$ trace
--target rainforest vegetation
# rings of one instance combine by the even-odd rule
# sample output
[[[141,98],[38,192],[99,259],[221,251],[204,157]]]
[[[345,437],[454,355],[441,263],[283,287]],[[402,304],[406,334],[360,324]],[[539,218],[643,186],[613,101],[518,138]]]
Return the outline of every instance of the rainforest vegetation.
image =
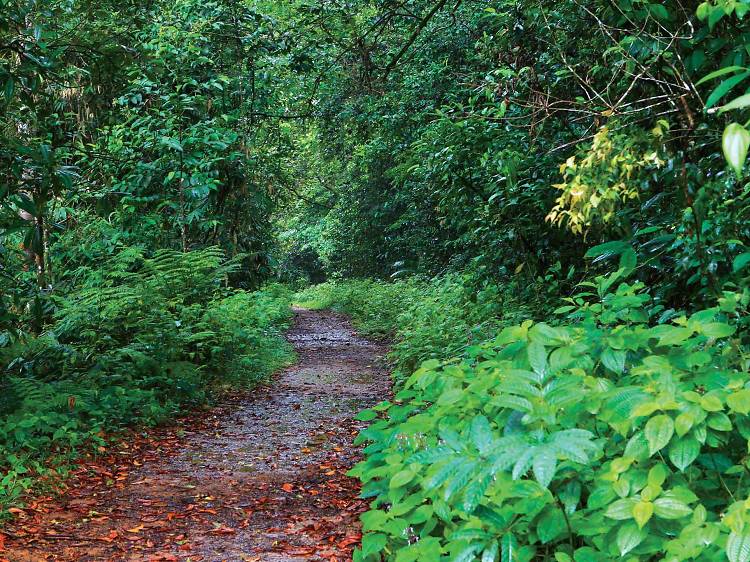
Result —
[[[293,359],[282,336],[292,304],[345,311],[363,334],[390,341],[395,396],[360,414],[365,459],[352,470],[372,508],[362,516],[363,538],[354,560],[485,562],[650,560],[750,562],[750,188],[745,162],[750,144],[750,4],[745,0],[538,0],[0,0],[0,507],[21,505],[42,479],[65,474],[83,451],[103,449],[120,430],[164,423],[219,399],[226,389],[253,386]]]

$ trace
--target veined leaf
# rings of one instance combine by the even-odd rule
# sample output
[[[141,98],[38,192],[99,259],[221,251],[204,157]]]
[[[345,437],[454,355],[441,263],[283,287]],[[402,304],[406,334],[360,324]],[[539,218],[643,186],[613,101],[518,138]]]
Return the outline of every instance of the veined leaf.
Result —
[[[514,535],[509,532],[503,536],[500,543],[501,557],[501,562],[516,562],[517,558],[516,552],[518,548],[518,545]]]
[[[729,536],[727,541],[726,550],[727,557],[730,562],[750,562],[750,530],[744,529],[740,532],[732,532]]]
[[[618,531],[616,539],[617,546],[621,556],[624,556],[635,548],[644,540],[648,533],[633,522],[626,522]]]
[[[494,442],[494,438],[490,424],[486,417],[482,415],[474,417],[471,424],[469,434],[473,444],[482,455],[487,454],[491,448]]]
[[[547,446],[542,448],[539,452],[534,455],[532,466],[533,473],[537,481],[544,487],[548,487],[554,476],[557,465],[557,457],[554,451],[551,447]]]
[[[700,445],[696,439],[690,436],[686,436],[673,442],[669,449],[669,460],[682,472],[693,463],[700,453]]]
[[[654,502],[654,514],[658,517],[665,519],[679,519],[688,516],[692,513],[692,509],[685,503],[675,498],[665,497],[659,497]]]
[[[633,518],[633,510],[637,502],[631,498],[624,498],[616,501],[609,505],[604,515],[609,518],[617,520],[625,520]]]
[[[493,475],[487,470],[487,474],[472,481],[466,488],[463,500],[463,509],[468,513],[472,513],[477,508],[493,479]]]
[[[645,426],[644,433],[649,445],[649,452],[651,456],[667,445],[671,439],[674,433],[674,423],[671,417],[662,414],[654,417],[649,420]]]

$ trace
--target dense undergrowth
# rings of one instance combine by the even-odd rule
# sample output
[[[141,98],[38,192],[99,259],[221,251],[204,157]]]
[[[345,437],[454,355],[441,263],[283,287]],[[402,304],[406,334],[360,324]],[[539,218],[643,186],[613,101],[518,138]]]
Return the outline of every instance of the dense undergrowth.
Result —
[[[61,474],[78,453],[103,445],[122,428],[163,423],[205,404],[224,389],[250,387],[291,359],[291,351],[281,333],[289,317],[289,292],[278,284],[253,293],[226,287],[227,278],[240,267],[241,259],[227,260],[218,248],[189,252],[159,251],[149,256],[137,247],[124,247],[93,269],[83,266],[71,276],[80,280],[65,297],[51,297],[55,307],[54,321],[38,335],[26,334],[15,336],[0,349],[0,366],[3,370],[0,405],[3,423],[0,427],[0,507],[16,501],[43,474],[55,469]]]
[[[485,340],[501,325],[534,313],[540,314],[545,307],[544,302],[538,298],[533,304],[525,303],[516,288],[503,287],[493,283],[482,283],[468,275],[453,275],[428,280],[415,278],[389,283],[367,280],[332,281],[314,286],[297,293],[295,300],[300,306],[312,308],[333,308],[351,316],[357,327],[364,335],[388,339],[392,343],[390,356],[397,376],[410,374],[422,361],[429,359],[446,359],[461,353],[469,344]],[[531,295],[532,291],[527,289],[525,296]]]
[[[255,382],[288,354],[278,336],[289,294],[278,286],[248,294],[273,278],[297,287],[335,278],[296,297],[309,306],[334,306],[351,315],[365,334],[391,339],[398,399],[363,415],[375,421],[366,434],[368,460],[356,470],[373,502],[359,559],[442,562],[653,560],[750,561],[750,480],[747,376],[750,344],[750,189],[745,172],[750,143],[750,38],[747,1],[383,0],[152,0],[0,0],[0,391],[1,502],[13,501],[50,459],[63,459],[125,425],[157,423],[205,402],[214,388]]]
[[[367,458],[351,472],[364,482],[363,496],[373,498],[372,509],[362,517],[366,533],[355,560],[403,562],[425,560],[547,560],[587,562],[611,560],[746,560],[750,542],[746,443],[750,436],[750,395],[747,351],[740,331],[748,302],[748,291],[725,292],[715,307],[688,313],[663,311],[642,283],[630,281],[629,258],[623,258],[619,271],[596,278],[556,311],[544,310],[547,322],[518,321],[517,301],[500,299],[495,289],[486,301],[458,278],[385,284],[368,281],[330,283],[305,290],[296,299],[313,306],[332,306],[350,314],[363,332],[393,337],[392,359],[396,365],[396,397],[362,413],[361,418],[373,422],[361,435]]]

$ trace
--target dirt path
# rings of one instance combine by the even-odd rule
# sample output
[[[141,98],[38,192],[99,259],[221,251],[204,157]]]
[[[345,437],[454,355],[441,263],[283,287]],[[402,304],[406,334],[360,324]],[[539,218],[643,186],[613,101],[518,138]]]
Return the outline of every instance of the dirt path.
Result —
[[[106,465],[92,463],[82,467],[68,493],[58,500],[42,501],[19,513],[7,530],[5,558],[11,562],[47,561],[223,561],[294,562],[304,560],[348,561],[359,536],[357,519],[365,504],[357,498],[358,486],[344,474],[358,458],[358,450],[351,444],[362,424],[352,420],[357,411],[386,397],[389,380],[382,366],[383,347],[360,338],[342,317],[329,312],[295,310],[295,322],[288,336],[300,358],[297,364],[279,374],[270,385],[234,399],[200,421],[189,421],[183,429],[167,430],[140,443],[123,444]]]

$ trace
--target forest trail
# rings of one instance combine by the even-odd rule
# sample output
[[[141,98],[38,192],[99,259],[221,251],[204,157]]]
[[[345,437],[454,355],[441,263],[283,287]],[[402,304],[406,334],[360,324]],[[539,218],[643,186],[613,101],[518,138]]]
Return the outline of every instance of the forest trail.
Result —
[[[183,428],[166,430],[144,443],[134,441],[110,457],[110,465],[85,464],[62,498],[34,503],[7,528],[6,549],[0,555],[11,562],[76,561],[294,562],[303,560],[348,561],[359,538],[358,516],[367,503],[357,498],[358,483],[344,474],[358,460],[359,450],[351,444],[363,424],[353,419],[358,411],[383,399],[389,391],[388,377],[382,363],[385,347],[360,338],[344,318],[331,312],[296,309],[294,323],[287,336],[298,354],[298,362],[277,375],[271,384],[232,399],[200,420],[185,420]]]

